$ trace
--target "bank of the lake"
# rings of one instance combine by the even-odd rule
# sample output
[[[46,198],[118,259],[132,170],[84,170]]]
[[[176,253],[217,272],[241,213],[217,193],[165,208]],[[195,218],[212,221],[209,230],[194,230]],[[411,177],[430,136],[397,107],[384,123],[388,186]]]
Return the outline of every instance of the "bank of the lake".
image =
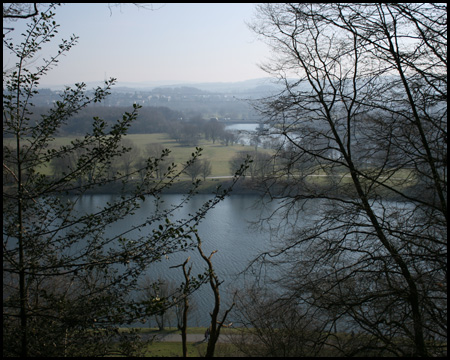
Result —
[[[233,186],[233,181],[231,176],[216,178],[209,178],[202,180],[194,192],[200,194],[208,195],[220,193],[227,189],[231,189],[230,195],[255,195],[262,196],[269,193],[274,196],[281,197],[285,196],[311,198],[315,196],[319,198],[328,197],[338,197],[350,199],[357,199],[358,195],[356,190],[352,184],[337,187],[329,184],[326,175],[310,176],[309,183],[305,186],[288,180],[263,184],[260,179],[252,179],[249,177],[239,179]],[[405,198],[409,196],[421,196],[425,199],[429,199],[430,194],[424,189],[423,184],[417,182],[407,186],[402,186],[397,192],[387,188],[380,187],[372,192],[368,198],[381,198],[391,201],[406,201]],[[84,194],[118,194],[122,192],[131,193],[135,185],[131,183],[124,189],[120,183],[110,183],[100,187],[87,190]],[[191,180],[180,180],[163,189],[162,194],[187,194],[194,188]],[[68,192],[74,194],[78,194],[77,190]]]

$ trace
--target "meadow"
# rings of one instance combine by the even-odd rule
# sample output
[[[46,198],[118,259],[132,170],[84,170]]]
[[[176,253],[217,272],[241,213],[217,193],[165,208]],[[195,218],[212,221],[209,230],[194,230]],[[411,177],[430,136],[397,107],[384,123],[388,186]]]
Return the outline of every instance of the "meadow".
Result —
[[[230,161],[239,151],[251,151],[255,149],[250,146],[246,146],[239,144],[225,146],[218,141],[216,141],[214,145],[212,141],[208,141],[203,138],[199,140],[199,141],[197,146],[203,149],[201,159],[205,159],[210,161],[212,166],[212,171],[210,177],[228,176],[233,175],[230,169]],[[172,139],[166,134],[158,133],[160,134],[130,134],[126,137],[133,142],[137,148],[141,149],[141,154],[144,155],[146,145],[154,143],[160,144],[171,151],[170,155],[175,163],[179,164],[187,161],[195,150],[195,146],[186,146],[179,143]],[[260,151],[269,152],[268,150],[262,149],[257,149]]]
[[[219,141],[214,142],[199,138],[197,146],[202,148],[201,159],[209,160],[212,168],[209,177],[206,182],[202,185],[207,192],[219,185],[218,182],[226,182],[234,174],[230,167],[230,161],[236,154],[243,151],[252,152],[255,148],[251,146],[239,144],[230,145],[226,146]],[[134,146],[138,149],[141,157],[147,157],[146,148],[148,144],[160,144],[162,147],[170,150],[169,161],[179,164],[183,164],[191,158],[191,154],[195,151],[196,146],[186,146],[169,137],[167,133],[154,133],[152,134],[128,134],[125,138],[131,140]],[[336,169],[332,172],[325,171],[317,166],[317,170],[310,171],[306,180],[309,184],[330,190],[343,187],[353,186],[352,181],[347,169],[342,168]],[[387,178],[384,176],[377,179],[399,190],[417,185],[418,181],[416,174],[413,170],[403,169],[391,172]],[[77,137],[76,136],[55,137],[50,146],[57,147],[68,144]],[[181,178],[189,182],[175,186],[175,192],[183,192],[190,187],[189,175],[185,175]],[[42,166],[39,170],[46,175],[52,175],[52,170],[50,166]],[[14,140],[3,138],[4,144],[14,147]],[[269,154],[273,153],[273,150],[258,148],[258,152],[263,152]],[[373,172],[377,172],[377,169],[372,169]],[[382,190],[380,195],[384,193]]]
[[[155,340],[146,345],[142,349],[142,355],[146,357],[182,357],[182,341],[161,341]],[[207,344],[203,339],[203,335],[206,329],[205,327],[187,327],[187,334],[198,334],[202,340],[194,342],[187,340],[187,347],[188,357],[204,357],[206,352]],[[226,343],[219,341],[216,345],[215,357],[241,357],[244,355],[239,351],[235,345],[227,341]],[[147,335],[150,339],[154,335],[169,335],[173,334],[180,335],[181,331],[175,328],[167,328],[161,331],[154,328],[133,328],[140,334],[144,336]],[[232,335],[237,335],[242,332],[235,329],[221,328],[221,336]],[[119,332],[128,332],[130,328],[121,328]]]
[[[238,144],[225,146],[218,141],[214,142],[200,138],[197,146],[203,149],[201,159],[206,159],[210,161],[212,166],[212,171],[209,177],[222,177],[234,175],[230,168],[230,161],[239,151],[252,151],[255,147]],[[195,146],[186,146],[177,142],[164,133],[156,133],[154,134],[128,134],[125,138],[131,140],[140,151],[141,156],[145,156],[145,149],[148,144],[161,144],[164,148],[168,148],[171,152],[169,156],[174,163],[179,164],[185,163],[190,157],[195,150]],[[57,147],[68,144],[73,140],[77,138],[76,136],[56,137],[50,146]],[[4,145],[15,147],[14,139],[3,139]],[[40,168],[43,174],[51,175],[51,167]],[[258,151],[270,153],[270,150],[258,148]]]

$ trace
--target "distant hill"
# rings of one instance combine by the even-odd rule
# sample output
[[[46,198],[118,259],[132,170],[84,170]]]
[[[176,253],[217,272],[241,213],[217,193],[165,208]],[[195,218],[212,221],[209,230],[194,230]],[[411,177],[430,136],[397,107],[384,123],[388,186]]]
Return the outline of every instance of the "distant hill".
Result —
[[[113,91],[120,92],[143,91],[151,91],[157,88],[161,89],[166,88],[178,88],[186,90],[186,92],[193,93],[193,88],[211,93],[234,94],[243,94],[255,92],[263,93],[277,91],[278,87],[271,78],[259,78],[236,82],[204,82],[200,83],[190,82],[166,81],[129,82],[117,81],[117,85],[113,87]],[[91,88],[98,86],[103,85],[103,82],[88,82],[86,87]],[[64,88],[64,85],[56,86],[44,86],[42,87],[53,90],[60,90]]]
[[[273,87],[273,80],[269,78],[258,78],[244,81],[236,82],[208,82],[200,83],[184,84],[184,86],[191,86],[203,90],[211,92],[224,93],[249,92],[248,91],[262,86],[269,87]],[[177,86],[176,84],[172,86]]]

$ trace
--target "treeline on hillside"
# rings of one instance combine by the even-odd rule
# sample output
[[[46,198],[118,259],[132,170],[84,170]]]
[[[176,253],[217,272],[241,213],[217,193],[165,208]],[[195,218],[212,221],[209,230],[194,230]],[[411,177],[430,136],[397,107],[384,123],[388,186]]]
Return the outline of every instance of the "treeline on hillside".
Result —
[[[207,140],[213,142],[213,144],[219,141],[225,146],[232,145],[239,139],[234,133],[225,130],[225,125],[214,118],[206,120],[197,115],[188,119],[181,119],[177,122],[173,122],[166,132],[170,137],[178,142],[182,145],[189,146],[197,146],[200,139],[203,137]]]
[[[190,146],[197,146],[200,138],[204,138],[213,142],[220,141],[226,146],[231,145],[237,141],[236,137],[233,133],[225,131],[225,125],[214,118],[206,120],[198,113],[187,113],[172,110],[166,107],[142,107],[139,111],[139,115],[133,123],[129,130],[129,134],[139,134],[166,133],[172,138],[183,145]],[[93,106],[84,109],[78,112],[68,121],[62,126],[59,132],[58,136],[74,136],[83,135],[91,131],[93,120],[96,117],[105,120],[109,127],[116,123],[119,118],[130,109],[127,107],[113,107]],[[42,115],[48,113],[49,109],[45,107],[35,107],[33,112],[30,116],[32,121],[38,121]],[[9,136],[4,133],[4,138]]]
[[[125,88],[116,88],[112,90],[107,99],[99,106],[116,107],[127,107],[134,103],[137,103],[145,108],[150,107],[166,107],[176,112],[178,111],[183,112],[185,116],[191,116],[196,113],[200,113],[207,118],[216,116],[243,121],[255,121],[259,116],[253,107],[245,100],[254,97],[254,92],[233,94],[229,93],[215,93],[191,87],[164,87],[151,90],[144,90]],[[45,88],[39,89],[39,93],[35,95],[33,104],[37,107],[49,107],[57,101],[61,100],[61,91],[54,91]],[[86,92],[91,95],[91,90]]]
[[[125,112],[129,111],[129,107],[114,107],[92,106],[81,110],[72,116],[70,120],[65,123],[61,128],[58,135],[62,136],[77,135],[83,135],[92,130],[93,117],[97,117],[104,120],[111,127]],[[181,112],[172,110],[166,107],[146,107],[140,109],[138,117],[130,128],[128,133],[156,133],[167,132],[175,122],[182,120],[183,116]],[[48,113],[49,108],[45,107],[35,107],[30,120],[39,120],[42,115]]]

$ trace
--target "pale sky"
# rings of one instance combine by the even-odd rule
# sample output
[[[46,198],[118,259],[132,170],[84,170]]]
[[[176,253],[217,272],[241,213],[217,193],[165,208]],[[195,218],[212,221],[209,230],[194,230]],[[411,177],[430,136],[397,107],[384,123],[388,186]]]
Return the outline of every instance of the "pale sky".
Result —
[[[254,18],[256,4],[228,3],[223,4],[187,3],[153,4],[154,11],[137,8],[129,3],[119,8],[112,8],[112,16],[107,4],[66,3],[56,9],[56,22],[60,24],[59,36],[66,39],[72,34],[79,35],[79,42],[41,82],[41,86],[72,85],[76,82],[103,81],[105,77],[117,77],[119,87],[121,82],[167,81],[180,82],[232,82],[258,78],[268,76],[257,66],[266,60],[270,54],[267,46],[256,39],[256,35],[245,24]],[[25,21],[21,20],[7,25],[14,27],[14,37],[25,29]],[[49,49],[45,48],[41,56],[45,58],[55,53],[55,48]],[[14,62],[4,54],[4,69],[12,66]]]

